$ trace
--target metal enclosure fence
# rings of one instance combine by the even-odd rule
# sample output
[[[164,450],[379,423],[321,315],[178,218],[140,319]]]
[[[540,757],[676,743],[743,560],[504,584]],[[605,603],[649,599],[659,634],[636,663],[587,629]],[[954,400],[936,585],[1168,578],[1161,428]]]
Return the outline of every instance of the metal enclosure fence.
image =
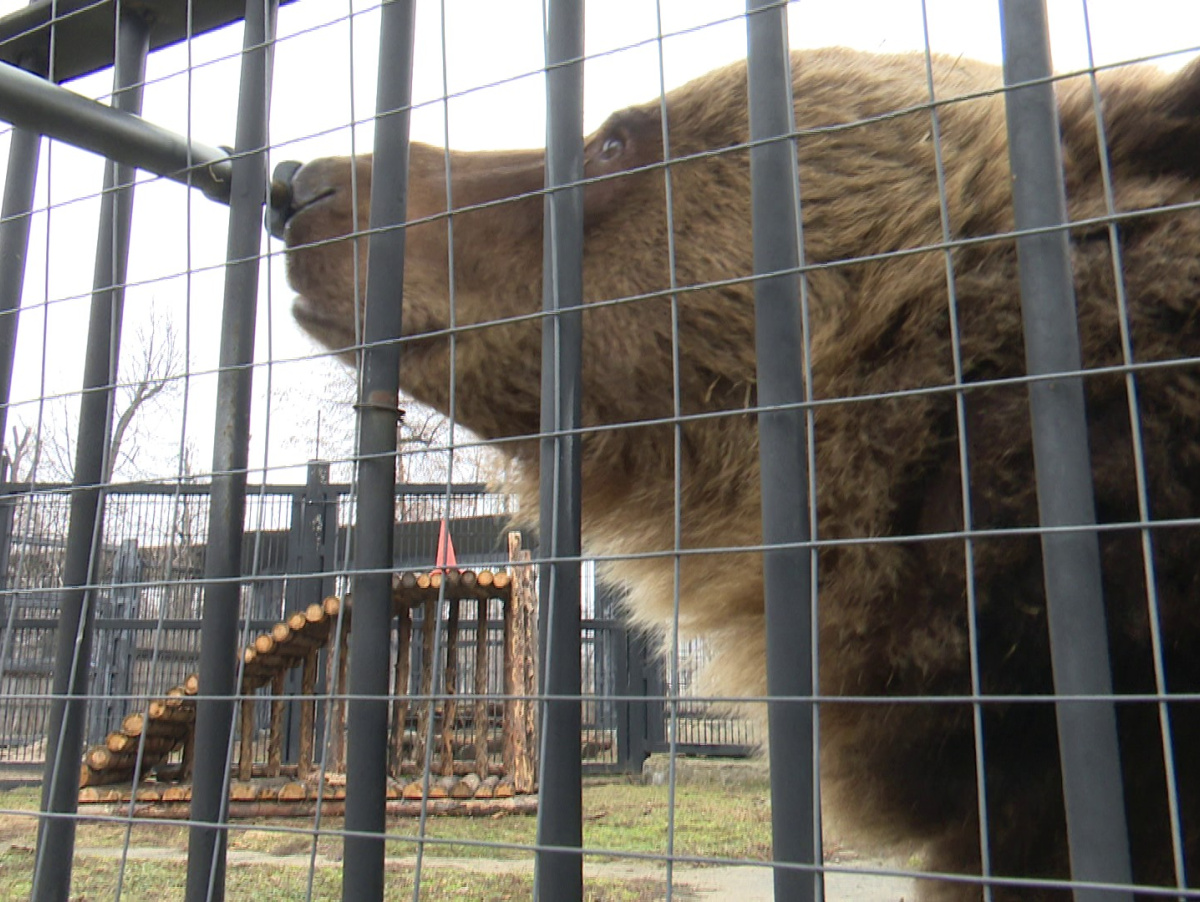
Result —
[[[946,899],[1197,899],[1196,763],[1181,756],[1197,747],[1195,666],[1176,662],[1195,649],[1195,602],[1163,628],[1155,572],[1159,536],[1194,534],[1200,510],[1161,514],[1151,509],[1144,449],[1136,379],[1145,371],[1197,372],[1196,355],[1144,362],[1130,351],[1119,228],[1161,210],[1116,210],[1095,64],[1085,69],[1104,185],[1103,209],[1069,210],[1060,127],[1044,0],[1000,0],[1004,78],[993,89],[936,97],[926,4],[920,3],[927,91],[919,104],[798,129],[786,1],[749,0],[735,18],[747,37],[746,79],[733,90],[746,135],[732,145],[694,147],[669,119],[663,48],[664,21],[640,44],[659,53],[658,97],[609,142],[584,136],[584,66],[617,50],[586,54],[583,0],[548,0],[541,30],[546,104],[546,153],[532,188],[458,202],[450,150],[432,170],[410,141],[418,44],[415,0],[380,2],[374,119],[349,96],[349,183],[294,203],[304,168],[268,166],[307,151],[272,142],[270,108],[287,88],[272,77],[281,24],[304,0],[38,0],[0,20],[0,115],[12,123],[0,245],[0,436],[8,433],[26,256],[42,134],[107,157],[69,485],[9,484],[0,501],[3,638],[0,663],[0,762],[43,766],[31,895],[39,901],[69,899],[79,823],[133,824],[136,795],[104,816],[79,812],[80,752],[109,733],[125,711],[197,671],[185,888],[187,902],[225,899],[231,846],[230,797],[248,636],[329,595],[354,596],[329,627],[328,674],[352,646],[344,691],[325,678],[316,690],[327,709],[346,703],[344,821],[324,819],[320,797],[310,818],[275,830],[310,842],[307,896],[313,899],[319,841],[340,840],[343,900],[389,897],[393,850],[412,851],[412,899],[421,898],[430,833],[433,736],[422,746],[420,816],[399,826],[389,815],[389,744],[398,702],[388,670],[412,650],[402,682],[432,722],[458,697],[505,707],[526,697],[506,681],[512,660],[494,658],[481,694],[468,651],[483,624],[459,617],[448,574],[401,641],[392,572],[434,566],[441,530],[451,524],[461,567],[536,567],[536,627],[537,824],[534,842],[465,841],[482,851],[532,857],[533,894],[545,902],[583,900],[585,858],[607,855],[660,866],[668,900],[684,864],[769,865],[776,900],[818,900],[843,868],[825,859],[821,810],[822,738],[852,716],[877,727],[915,711],[961,710],[950,753],[968,763],[970,791],[953,858],[927,861]],[[113,470],[120,368],[135,194],[162,177],[229,207],[224,258],[208,267],[223,284],[214,366],[176,381],[212,384],[211,460],[201,486],[184,468],[155,486],[123,482]],[[348,189],[348,310],[331,355],[357,364],[355,443],[342,460],[354,481],[342,487],[314,466],[304,487],[275,485],[251,456],[274,421],[253,418],[278,366],[314,362],[261,351],[259,296],[272,297],[262,221],[327,203]],[[940,235],[908,246],[876,221],[895,211],[866,211],[853,220],[883,246],[862,256],[822,245],[806,213],[803,149],[866,127],[921,116],[913,142],[929,148]],[[899,386],[865,379],[854,398],[823,382],[815,322],[840,316],[830,346],[854,334],[854,314],[824,310],[821,286],[858,279],[856,265],[934,259],[949,332],[936,378]],[[953,579],[929,564],[880,575],[895,600],[953,594],[956,613],[913,635],[952,647],[961,667],[927,694],[909,692],[898,662],[896,694],[826,683],[827,641],[874,643],[900,662],[910,650],[864,623],[828,626],[833,567],[953,545],[963,569]],[[830,528],[829,472],[867,464],[821,459],[818,449],[848,407],[939,403],[938,449],[951,459],[948,513],[907,497],[857,496],[862,509],[913,506],[893,532]],[[741,642],[744,684],[769,738],[771,847],[762,859],[679,852],[677,767],[684,754],[745,754],[762,736],[699,683],[705,659]],[[1071,242],[1099,241],[1112,259],[1114,360],[1100,375],[1123,381],[1137,518],[1109,514],[1097,500],[1084,383]],[[1063,856],[1043,873],[1006,873],[992,859],[1010,829],[1007,788],[988,784],[993,755],[1022,756],[994,742],[1006,713],[1040,703],[1049,714],[1055,760],[1045,807],[1061,808]],[[175,133],[140,118],[152,52],[240,28],[235,138]],[[513,314],[497,286],[495,319],[459,321],[455,231],[465,214],[523,209],[541,209],[542,272],[505,276],[540,295],[540,309]],[[689,164],[725,155],[746,163],[747,238],[736,271],[682,283],[688,229],[676,226]],[[585,841],[584,772],[629,770],[651,751],[670,755],[665,845],[652,852],[590,847]],[[1018,615],[1045,618],[1045,686],[994,689],[982,649],[995,622],[975,581],[1003,540],[1035,542],[1038,578],[1005,584]],[[1022,372],[964,373],[959,300],[963,260],[990,243],[1011,246],[1004,283],[1019,283]],[[610,155],[638,151],[633,177],[666,203],[654,285],[631,278],[622,297],[593,297],[590,247],[629,170],[604,171]],[[611,421],[589,421],[587,330],[595,310],[631,311],[620,338],[662,354],[671,380],[661,416],[634,418],[609,397]],[[978,398],[1020,389],[1037,521],[984,528],[980,484],[1005,472],[978,474]],[[1008,153],[1012,201],[996,220],[951,224],[952,198],[994,188],[946,170],[943,127],[948,104],[986,101],[1001,93],[1008,138],[980,138],[980,153]],[[628,474],[667,460],[669,510],[632,510],[628,528],[598,560],[586,551],[588,506],[652,507],[665,496],[610,498],[583,485],[588,443],[640,429],[658,430],[652,454],[612,464]],[[706,369],[699,396],[735,398],[720,410],[685,405],[682,354],[689,300],[706,291],[752,309],[752,346],[717,349],[753,364],[745,385]],[[448,343],[442,430],[419,440],[449,461],[429,485],[396,485],[402,366],[414,360],[441,375],[423,342]],[[535,448],[539,543],[529,561],[505,559],[502,536],[515,509],[510,498],[456,482],[455,465],[480,447],[503,455],[522,442]],[[691,562],[719,557],[756,570],[765,636],[695,615],[683,602]],[[695,463],[691,428],[721,420],[743,424],[759,472],[728,477],[739,491],[693,491],[682,474]],[[1118,733],[1131,710],[1152,722],[1150,790],[1163,796],[1154,849],[1139,848],[1133,811],[1139,804]],[[593,565],[646,574],[664,561],[670,620],[626,628],[626,602],[594,581]],[[533,395],[521,434],[479,439],[461,430],[471,391]],[[411,269],[438,228],[448,323],[413,321]],[[1127,624],[1105,605],[1105,537],[1118,532],[1141,544],[1120,578],[1147,602]],[[1114,699],[1113,632],[1147,634],[1150,678]],[[542,335],[486,367],[458,352],[476,331],[534,324]],[[915,301],[878,326],[878,371],[921,330]],[[715,519],[757,497],[752,537],[688,521],[698,497]],[[81,99],[58,84],[112,68],[110,104]],[[897,776],[943,767],[942,750],[894,748]],[[451,89],[446,0],[440,7],[443,106],[481,86]],[[922,873],[905,861],[865,869],[910,891]],[[484,648],[508,655],[510,619],[493,614]],[[1194,213],[1193,173],[1180,175],[1172,213]],[[664,328],[642,344],[640,309],[663,311]],[[1164,862],[1155,886],[1141,884],[1138,855]],[[349,2],[332,20],[357,28],[365,11]],[[723,616],[757,618],[722,596],[710,600]],[[1199,444],[1197,421],[1187,419],[1171,442]],[[353,126],[371,121],[371,169]],[[277,726],[257,712],[260,755]],[[646,374],[613,342],[638,391]],[[1191,336],[1197,312],[1185,309],[1175,331]],[[426,634],[429,612],[456,626]],[[689,639],[726,628],[723,645]],[[411,218],[415,203],[434,203],[433,215]],[[660,514],[664,533],[636,527]],[[45,214],[70,205],[47,194]],[[326,747],[336,718],[321,714]],[[1042,598],[1032,615],[1018,595]],[[976,872],[940,871],[967,860]],[[1200,107],[1171,111],[1191,122]]]
[[[132,708],[197,672],[204,555],[207,546],[208,486],[167,486],[148,484],[115,487],[108,497],[94,606],[97,637],[90,672],[86,746],[102,743]],[[63,558],[68,486],[11,486],[0,502],[0,570],[5,576],[0,612],[4,632],[0,676],[0,767],[43,766]],[[316,464],[306,485],[262,487],[251,496],[243,545],[242,570],[257,575],[242,588],[241,615],[251,634],[269,628],[292,611],[346,589],[346,578],[336,576],[337,562],[343,560],[355,509],[349,486],[328,483],[329,466]],[[589,697],[583,719],[585,767],[594,772],[637,770],[646,752],[666,750],[668,716],[661,702],[662,669],[656,657],[629,635],[614,611],[611,595],[594,591],[594,574],[588,573],[588,601],[583,610],[583,690]],[[419,570],[435,561],[440,521],[448,515],[460,564],[481,566],[495,560],[513,514],[511,497],[487,493],[482,485],[453,485],[448,506],[444,487],[428,485],[399,486],[397,505],[405,514],[396,528],[394,565],[397,570]],[[680,743],[694,754],[745,754],[756,744],[751,724],[698,706],[680,714]],[[458,694],[470,693],[473,683],[475,620],[460,621]],[[650,679],[649,701],[631,704],[625,676],[631,670]],[[290,741],[284,750],[285,763],[295,759],[296,698],[287,713]],[[411,662],[412,681],[418,685],[422,662],[419,647]],[[698,643],[684,661],[701,660],[706,652]],[[686,697],[697,693],[684,682],[675,694]],[[266,729],[265,710],[258,712],[259,731]],[[259,758],[264,756],[265,731],[259,738]],[[646,713],[631,715],[631,705]]]

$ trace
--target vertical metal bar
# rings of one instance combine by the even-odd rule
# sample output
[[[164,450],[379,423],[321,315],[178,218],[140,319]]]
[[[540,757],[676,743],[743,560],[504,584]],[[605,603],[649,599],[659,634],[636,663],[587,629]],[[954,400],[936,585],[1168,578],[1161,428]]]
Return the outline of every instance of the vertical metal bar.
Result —
[[[781,865],[806,865],[813,870],[776,866],[774,876],[775,896],[780,899],[810,900],[822,897],[817,802],[813,703],[813,664],[812,595],[795,589],[812,585],[811,551],[795,545],[810,540],[806,430],[803,410],[794,407],[786,410],[766,410],[758,415],[762,506],[767,652],[768,713],[774,861]],[[803,358],[795,349],[805,348],[801,305],[799,188],[796,148],[790,137],[795,128],[786,7],[775,0],[748,0],[748,75],[752,186],[758,400],[765,408],[805,401]],[[786,542],[794,547],[773,548]]]
[[[0,208],[0,444],[7,432],[7,414],[10,399],[18,319],[23,286],[41,138],[38,134],[22,129],[14,129],[11,134],[2,208]]]
[[[389,571],[393,564],[400,346],[405,239],[409,153],[408,149],[413,59],[415,4],[410,0],[391,0],[382,7],[369,236],[370,277],[366,288],[359,414],[359,446],[355,576],[347,723],[347,788],[345,828],[353,833],[345,838],[342,897],[347,902],[382,900],[384,889],[384,845],[388,739],[388,666],[390,658],[391,582]]]
[[[1112,690],[1098,540],[1095,530],[1084,529],[1042,534],[1042,546],[1061,763],[1073,879],[1095,882],[1129,884],[1131,870],[1114,704],[1109,701],[1072,701],[1071,695],[1110,695]],[[1007,121],[1016,228],[1020,230],[1061,227],[1067,220],[1057,108],[1053,87],[1047,80],[1052,73],[1044,0],[1001,0]],[[1096,522],[1082,378],[1075,376],[1033,382],[1029,389],[1040,520],[1044,527],[1088,527]],[[1017,239],[1027,367],[1031,375],[1080,373],[1081,361],[1074,290],[1065,228]],[[1133,898],[1130,893],[1076,888],[1075,900]]]
[[[543,702],[537,841],[540,848],[536,855],[535,898],[566,902],[582,898],[582,853],[582,834],[582,812],[580,744],[581,721],[581,568],[580,563],[581,463],[579,434],[565,434],[581,426],[583,195],[583,90],[584,21],[582,0],[549,0],[547,16],[547,130],[543,305],[549,316],[543,321],[541,428],[549,436],[540,441],[540,529],[543,563],[539,580],[545,645],[542,691],[553,698]]]
[[[96,569],[103,532],[104,484],[108,479],[107,458],[111,435],[110,413],[118,363],[122,310],[127,270],[135,169],[109,161],[105,167],[77,444],[63,580],[64,584],[57,631],[52,703],[48,722],[47,745],[37,851],[32,897],[40,902],[69,898],[78,794],[78,772],[87,707],[86,698],[92,655]],[[145,65],[149,44],[149,23],[138,15],[124,10],[119,12],[112,106],[136,114],[141,110]]]
[[[224,899],[225,828],[229,746],[236,694],[238,621],[241,590],[236,580],[241,573],[257,297],[262,212],[268,193],[266,148],[272,52],[277,0],[247,0],[230,200],[218,384],[218,403],[215,421],[212,482],[199,666],[200,697],[197,703],[196,734],[186,890],[186,902]]]

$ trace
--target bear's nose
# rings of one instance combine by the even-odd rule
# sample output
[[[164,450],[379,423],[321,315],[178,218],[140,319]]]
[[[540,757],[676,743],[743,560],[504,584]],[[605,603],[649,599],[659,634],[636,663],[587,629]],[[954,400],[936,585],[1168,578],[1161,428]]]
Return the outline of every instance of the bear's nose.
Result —
[[[269,234],[282,240],[285,236],[285,227],[288,220],[295,211],[293,203],[294,197],[291,181],[302,164],[296,161],[282,161],[275,167],[270,184],[270,203],[265,215],[265,224]]]

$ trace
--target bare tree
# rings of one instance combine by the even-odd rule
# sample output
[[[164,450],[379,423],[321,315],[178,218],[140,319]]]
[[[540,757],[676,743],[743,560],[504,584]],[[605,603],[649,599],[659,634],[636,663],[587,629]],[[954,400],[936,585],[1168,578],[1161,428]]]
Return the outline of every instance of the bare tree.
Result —
[[[452,468],[455,481],[492,481],[502,476],[504,463],[501,455],[480,444],[475,436],[459,425],[454,432],[454,448],[451,454],[449,419],[437,411],[410,398],[400,398],[404,414],[397,427],[397,482],[446,482]],[[348,480],[356,430],[354,404],[357,388],[353,372],[335,361],[325,359],[324,365],[314,361],[316,391],[309,387],[289,389],[282,393],[282,401],[316,411],[316,415],[303,418],[307,426],[315,430],[307,435],[290,437],[289,444],[306,449],[312,456],[346,464],[339,477]]]
[[[145,440],[149,431],[142,416],[153,404],[175,394],[185,371],[182,351],[175,327],[169,320],[152,314],[147,325],[138,329],[128,345],[131,351],[122,358],[114,394],[111,438],[102,476],[108,482],[120,471],[131,477],[147,477]],[[48,403],[40,434],[34,434],[28,424],[13,428],[13,443],[7,450],[11,460],[19,454],[28,467],[19,474],[25,480],[69,481],[74,471],[78,428],[78,402],[72,398]]]

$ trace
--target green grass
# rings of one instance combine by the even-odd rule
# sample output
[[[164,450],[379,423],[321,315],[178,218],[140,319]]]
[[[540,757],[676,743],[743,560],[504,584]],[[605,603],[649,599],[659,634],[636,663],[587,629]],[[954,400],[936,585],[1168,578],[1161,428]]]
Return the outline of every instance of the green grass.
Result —
[[[76,831],[76,858],[73,871],[72,902],[113,898],[120,875],[123,900],[175,898],[186,874],[187,828],[143,819],[130,824],[86,820],[87,805]],[[530,899],[533,879],[513,861],[532,859],[528,847],[535,842],[536,820],[533,816],[508,815],[481,818],[430,817],[427,821],[425,853],[429,858],[468,858],[479,864],[455,866],[432,864],[422,872],[422,899]],[[675,855],[765,860],[770,857],[770,817],[767,785],[678,786],[675,795]],[[237,862],[235,854],[227,875],[228,898],[271,902],[306,898],[313,838],[311,818],[235,820],[230,827],[229,849],[277,858],[278,862]],[[621,860],[620,852],[666,855],[670,806],[667,789],[621,778],[588,779],[583,792],[585,847],[619,854],[587,856],[589,861]],[[26,787],[1,793],[0,836],[0,899],[27,898],[31,889],[40,789]],[[339,898],[341,889],[342,818],[323,818],[317,844],[320,865],[313,872],[313,899]],[[662,880],[632,877],[628,879],[588,879],[587,899],[593,902],[645,902],[663,897]],[[395,817],[389,818],[387,856],[407,859],[417,851],[418,820]],[[411,899],[412,864],[388,864],[387,899]],[[131,854],[121,875],[120,860],[127,834]],[[497,861],[495,873],[488,872],[487,860]]]
[[[477,873],[430,867],[422,872],[422,900],[526,900],[532,897],[532,878],[526,875]],[[252,899],[256,902],[286,902],[306,898],[309,876],[307,868],[236,864],[230,866],[226,877],[226,896],[231,899]],[[125,863],[121,899],[130,902],[160,902],[165,898],[177,898],[185,882],[186,864],[181,860],[129,860]],[[72,902],[114,898],[120,869],[120,860],[86,857],[76,861],[73,873]],[[591,902],[646,902],[663,897],[661,882],[651,880],[590,880],[585,898]],[[0,854],[0,899],[21,899],[30,896],[35,852],[27,848],[13,849]],[[411,900],[413,876],[410,866],[388,865],[385,898],[391,900]],[[339,868],[325,867],[313,871],[312,899],[341,898],[341,873]]]
[[[675,789],[675,855],[770,860],[770,815],[768,786],[763,784],[728,787],[683,785]],[[587,780],[583,794],[585,847],[599,850],[666,855],[669,805],[667,788],[614,778]],[[510,858],[527,857],[528,850],[476,845],[483,842],[526,847],[535,842],[536,820],[533,816],[482,817],[429,817],[425,835],[439,842],[425,843],[425,853],[434,856]],[[232,822],[229,848],[280,856],[309,854],[311,847],[311,818],[277,819]],[[133,825],[130,846],[187,848],[187,828],[140,820]],[[81,848],[106,848],[125,844],[126,824],[82,822],[77,831],[76,845]],[[391,818],[388,825],[388,855],[405,856],[416,853],[418,826],[416,818]],[[0,841],[32,843],[37,830],[35,818],[0,814]],[[0,808],[36,812],[39,791],[25,788],[0,794]],[[318,854],[331,858],[341,856],[341,838],[335,835],[321,835],[317,843]],[[342,827],[342,818],[323,818],[321,830],[336,834]]]

